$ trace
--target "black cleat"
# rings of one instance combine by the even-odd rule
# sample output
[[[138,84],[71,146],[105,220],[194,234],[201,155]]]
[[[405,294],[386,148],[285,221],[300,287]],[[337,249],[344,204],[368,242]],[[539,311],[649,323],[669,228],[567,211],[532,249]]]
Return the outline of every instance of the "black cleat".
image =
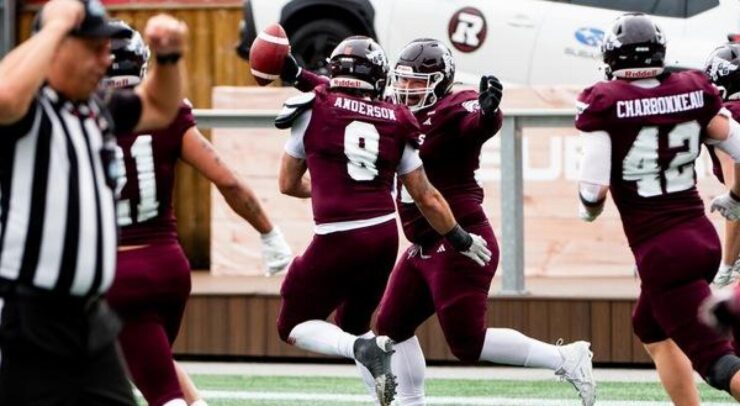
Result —
[[[369,370],[375,382],[375,388],[376,394],[381,406],[389,406],[393,401],[395,397],[397,384],[395,375],[391,373],[391,357],[394,352],[393,347],[394,343],[388,336],[380,336],[368,339],[358,338],[354,344],[354,351],[355,359]]]

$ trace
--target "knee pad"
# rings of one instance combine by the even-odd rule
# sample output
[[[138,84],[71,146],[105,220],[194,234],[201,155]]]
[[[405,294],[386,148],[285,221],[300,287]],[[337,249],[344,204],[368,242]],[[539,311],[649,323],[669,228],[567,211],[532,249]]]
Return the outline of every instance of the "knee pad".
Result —
[[[732,354],[728,354],[721,357],[710,367],[708,376],[704,377],[708,384],[717,389],[730,393],[730,383],[735,374],[740,370],[740,358]]]

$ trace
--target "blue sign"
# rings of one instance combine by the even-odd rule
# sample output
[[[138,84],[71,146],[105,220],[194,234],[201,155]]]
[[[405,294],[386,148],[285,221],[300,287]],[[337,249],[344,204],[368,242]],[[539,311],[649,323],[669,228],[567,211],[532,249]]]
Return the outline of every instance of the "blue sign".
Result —
[[[587,46],[592,47],[599,47],[606,33],[601,29],[589,27],[579,28],[575,33],[575,38],[581,43]]]

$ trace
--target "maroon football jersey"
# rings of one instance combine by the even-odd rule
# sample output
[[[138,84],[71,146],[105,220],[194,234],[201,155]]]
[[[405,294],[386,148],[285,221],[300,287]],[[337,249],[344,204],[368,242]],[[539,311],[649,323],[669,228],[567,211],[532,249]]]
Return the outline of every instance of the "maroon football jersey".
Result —
[[[172,203],[176,162],[180,159],[183,136],[188,129],[196,125],[190,104],[183,103],[174,121],[165,129],[145,134],[126,134],[118,137],[118,154],[122,157],[125,167],[125,173],[118,185],[120,196],[117,208],[118,224],[121,228],[121,245],[138,245],[159,242],[177,241],[176,224]]]
[[[373,101],[331,90],[325,84],[313,89],[316,95],[308,124],[303,137],[306,160],[311,179],[313,212],[315,222],[319,224],[368,219],[393,213],[395,209],[391,193],[395,174],[405,147],[409,143],[416,145],[419,135],[418,124],[406,107],[380,101]]]
[[[576,119],[576,127],[583,132],[605,131],[609,134],[612,145],[610,190],[621,217],[626,235],[631,246],[635,246],[646,239],[687,220],[704,215],[703,203],[697,192],[694,162],[700,152],[700,143],[705,136],[705,127],[722,107],[722,100],[718,91],[700,71],[688,71],[663,75],[657,87],[645,88],[620,80],[599,83],[583,91],[579,97],[579,114]]]
[[[430,108],[420,111],[415,114],[424,135],[420,148],[420,155],[429,180],[444,196],[457,220],[464,227],[488,220],[482,208],[484,195],[483,190],[475,178],[475,172],[478,168],[482,145],[500,129],[502,122],[502,115],[500,111],[489,117],[481,114],[478,99],[478,93],[474,91],[461,91],[447,95]],[[442,238],[430,225],[419,210],[399,185],[400,190],[397,196],[399,213],[405,234],[409,241],[420,244],[432,243]]]

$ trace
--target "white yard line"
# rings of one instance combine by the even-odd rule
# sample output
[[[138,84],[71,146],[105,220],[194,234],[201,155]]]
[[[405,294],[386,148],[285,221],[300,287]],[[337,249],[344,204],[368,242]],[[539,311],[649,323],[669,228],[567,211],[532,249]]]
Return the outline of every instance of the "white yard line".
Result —
[[[299,402],[304,401],[338,403],[359,403],[370,404],[367,395],[350,395],[322,393],[316,393],[310,394],[306,393],[264,392],[222,391],[205,390],[200,392],[206,400],[224,399],[229,400],[256,400],[279,401],[292,401]],[[564,400],[548,399],[530,399],[526,398],[514,399],[479,397],[456,397],[428,396],[427,405],[456,405],[479,406],[574,406],[580,404],[577,399]],[[597,405],[602,406],[670,406],[671,402],[649,401],[614,401],[598,400]],[[736,406],[736,403],[714,403],[704,402],[703,406]]]
[[[189,374],[218,375],[277,376],[335,377],[346,378],[354,378],[359,376],[355,364],[299,364],[277,363],[220,363],[198,362],[181,362]],[[428,379],[461,379],[484,380],[551,380],[555,379],[553,372],[545,369],[517,368],[494,366],[466,367],[451,366],[447,367],[427,367],[426,375]],[[653,369],[600,369],[594,370],[595,378],[598,382],[658,382],[657,372]],[[701,381],[700,377],[696,374],[697,382]]]

